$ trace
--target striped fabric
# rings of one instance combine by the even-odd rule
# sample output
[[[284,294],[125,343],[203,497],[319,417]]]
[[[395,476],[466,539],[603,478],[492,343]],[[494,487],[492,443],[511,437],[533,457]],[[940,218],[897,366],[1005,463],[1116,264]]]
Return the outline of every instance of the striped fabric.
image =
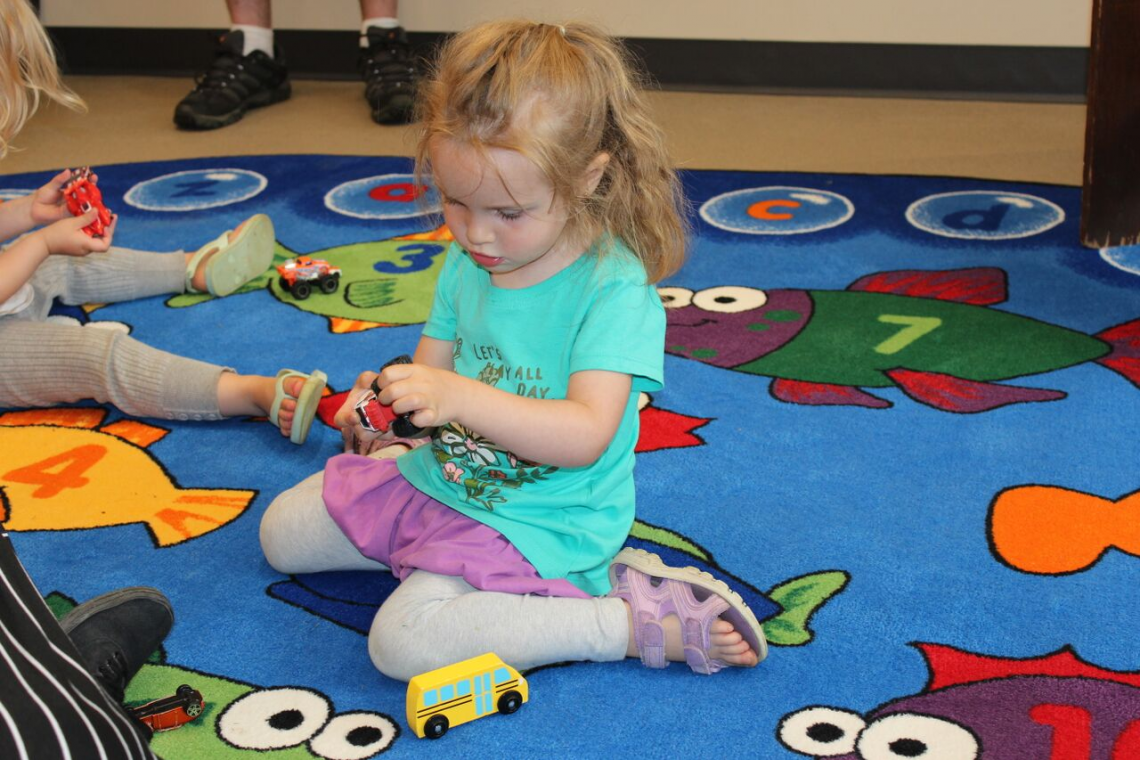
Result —
[[[81,665],[79,653],[58,624],[19,561],[7,533],[0,531],[0,758],[11,760],[118,758],[155,758],[139,730],[121,706],[115,703]]]

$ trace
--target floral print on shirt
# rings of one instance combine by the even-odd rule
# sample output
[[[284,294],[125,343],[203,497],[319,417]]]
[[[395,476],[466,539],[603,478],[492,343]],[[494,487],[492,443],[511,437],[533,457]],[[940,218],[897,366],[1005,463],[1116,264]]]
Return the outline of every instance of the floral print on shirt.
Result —
[[[525,485],[543,480],[558,468],[518,459],[514,454],[498,447],[487,439],[455,423],[451,423],[438,429],[433,441],[433,450],[446,480],[465,487],[465,501],[480,506],[489,511],[494,511],[495,506],[509,501],[504,489],[519,490]]]

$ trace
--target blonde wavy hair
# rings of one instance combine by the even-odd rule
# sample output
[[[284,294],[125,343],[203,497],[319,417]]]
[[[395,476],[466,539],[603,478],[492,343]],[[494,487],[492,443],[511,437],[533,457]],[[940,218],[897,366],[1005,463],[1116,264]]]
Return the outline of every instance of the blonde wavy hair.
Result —
[[[28,0],[0,0],[0,158],[6,157],[11,147],[10,142],[37,110],[43,96],[78,111],[86,110],[80,98],[62,83],[53,47]]]
[[[431,174],[429,145],[437,136],[455,140],[480,152],[495,148],[514,150],[528,158],[543,172],[570,213],[569,232],[585,243],[611,236],[619,238],[643,261],[649,283],[656,283],[678,270],[685,259],[687,231],[685,205],[680,183],[666,150],[663,132],[651,118],[643,93],[646,83],[625,46],[595,27],[579,23],[552,25],[520,20],[482,23],[449,39],[441,49],[430,74],[421,85],[416,108],[420,130],[416,154],[416,173],[421,183]],[[592,160],[603,152],[611,157],[594,193],[581,196],[581,182]]]

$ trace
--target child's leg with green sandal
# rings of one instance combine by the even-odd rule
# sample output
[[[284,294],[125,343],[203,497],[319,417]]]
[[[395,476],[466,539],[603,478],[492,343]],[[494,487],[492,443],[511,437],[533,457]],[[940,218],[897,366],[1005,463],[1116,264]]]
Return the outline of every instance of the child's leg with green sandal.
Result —
[[[92,398],[135,416],[190,420],[210,420],[243,415],[266,416],[297,444],[305,441],[326,383],[324,374],[283,370],[274,377],[236,374],[234,370],[160,351],[118,332],[45,321],[55,297],[71,305],[127,301],[143,297],[181,292],[196,278],[212,282],[216,294],[230,293],[266,270],[272,261],[274,242],[272,225],[265,215],[256,215],[195,253],[157,253],[114,247],[107,252],[83,257],[50,256],[33,275],[34,302],[22,313],[0,319],[0,333],[5,350],[0,357],[0,406],[42,407]]]

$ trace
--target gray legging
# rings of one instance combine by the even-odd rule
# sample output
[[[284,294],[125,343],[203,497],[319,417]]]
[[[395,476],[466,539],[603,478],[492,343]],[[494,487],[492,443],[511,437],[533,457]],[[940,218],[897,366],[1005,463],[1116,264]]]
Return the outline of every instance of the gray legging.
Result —
[[[581,599],[480,591],[461,578],[416,570],[402,582],[381,607],[373,621],[368,640],[369,653],[376,668],[391,678],[406,681],[417,674],[492,651],[512,666],[523,670],[545,664],[567,661],[613,661],[625,658],[629,632],[625,603],[616,598]],[[341,570],[387,570],[386,566],[361,555],[328,514],[322,497],[323,471],[280,494],[269,507],[260,526],[261,547],[270,565],[280,572],[291,574]]]
[[[153,253],[113,247],[109,251],[81,257],[50,255],[30,279],[35,295],[30,307],[0,320],[0,407],[41,407],[87,399],[112,404],[132,416],[201,420],[222,418],[217,403],[217,383],[225,368],[154,349],[118,331],[44,321],[56,296],[68,304],[105,303],[184,291],[185,260],[183,253]]]

